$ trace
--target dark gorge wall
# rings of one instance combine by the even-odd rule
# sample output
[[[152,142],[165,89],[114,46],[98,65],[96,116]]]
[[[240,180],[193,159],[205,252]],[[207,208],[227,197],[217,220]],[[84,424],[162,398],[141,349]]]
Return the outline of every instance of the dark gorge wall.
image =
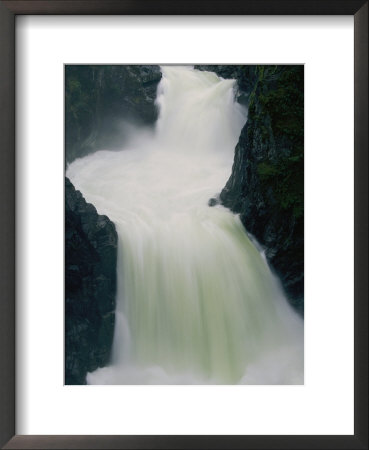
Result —
[[[109,361],[114,332],[116,283],[117,236],[114,224],[105,216],[98,215],[94,206],[86,202],[79,191],[75,190],[71,182],[66,177],[65,186],[65,384],[85,384],[87,373],[107,365]],[[156,121],[158,113],[155,103],[157,86],[161,78],[160,66],[110,65],[66,65],[65,70],[65,147],[66,163],[100,149],[119,149],[125,141],[129,132],[129,124],[149,126]]]
[[[237,88],[238,86],[237,97],[238,101],[242,104],[248,104],[248,101],[250,94],[254,88],[257,77],[256,66],[224,65],[195,65],[196,69],[215,72],[219,76],[226,79],[237,79]]]
[[[70,162],[77,158],[102,149],[119,149],[127,138],[129,131],[129,124],[152,125],[157,118],[158,113],[155,103],[157,86],[161,78],[160,66],[142,65],[65,65],[65,137],[66,163]]]
[[[242,131],[236,148],[232,173],[220,196],[222,204],[239,214],[245,227],[265,248],[268,261],[280,279],[290,303],[303,314],[304,303],[304,70],[303,66],[198,66],[203,70],[212,70],[222,77],[237,79],[239,88],[237,95],[240,102],[248,105],[248,120]]]
[[[65,177],[65,384],[85,384],[86,373],[106,365],[109,361],[114,332],[116,283],[117,235],[114,224],[105,216],[98,215],[94,206],[86,202],[79,191],[76,191],[69,179]]]

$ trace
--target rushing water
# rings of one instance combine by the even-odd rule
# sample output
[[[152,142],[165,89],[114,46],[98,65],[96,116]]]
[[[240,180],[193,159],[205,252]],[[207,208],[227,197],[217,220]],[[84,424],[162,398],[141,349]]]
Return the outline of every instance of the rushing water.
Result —
[[[120,152],[101,151],[73,162],[68,168],[67,175],[88,201],[94,204],[100,214],[106,214],[116,225],[119,240],[118,261],[118,285],[115,332],[111,365],[88,374],[87,381],[91,384],[303,384],[303,323],[283,297],[279,286],[259,252],[248,237],[238,217],[222,206],[208,207],[208,199],[221,191],[231,172],[235,145],[246,119],[246,112],[234,99],[235,81],[219,79],[214,73],[197,71],[189,67],[168,67],[162,67],[163,77],[158,88],[159,118],[154,133],[138,129],[130,141]]]

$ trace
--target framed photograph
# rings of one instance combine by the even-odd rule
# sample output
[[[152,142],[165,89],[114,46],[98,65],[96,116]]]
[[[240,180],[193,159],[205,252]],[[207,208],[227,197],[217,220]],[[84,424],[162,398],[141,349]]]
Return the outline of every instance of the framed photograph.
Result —
[[[368,150],[368,5],[366,1],[283,2],[185,2],[65,1],[0,1],[1,101],[1,269],[1,374],[0,443],[6,448],[367,448]]]
[[[237,384],[258,385],[303,384],[304,213],[304,114],[304,65],[90,65],[65,65],[66,164],[65,221],[66,283],[65,302],[65,384],[140,384],[160,385]],[[268,269],[268,262],[276,276]]]

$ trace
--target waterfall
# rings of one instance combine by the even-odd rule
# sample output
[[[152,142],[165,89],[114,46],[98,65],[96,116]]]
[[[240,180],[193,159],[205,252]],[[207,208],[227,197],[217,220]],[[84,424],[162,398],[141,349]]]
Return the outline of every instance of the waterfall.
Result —
[[[111,364],[87,375],[88,384],[303,384],[303,321],[286,302],[279,285],[259,251],[250,240],[238,216],[221,206],[209,207],[207,201],[221,191],[231,172],[235,146],[246,119],[246,110],[235,101],[235,81],[222,79],[213,73],[197,71],[191,67],[163,66],[163,77],[158,87],[157,100],[160,113],[154,132],[138,128],[121,151],[100,151],[75,161],[68,167],[67,175],[88,201],[94,204],[100,214],[106,214],[116,225],[119,242],[117,270],[118,284],[115,332]]]

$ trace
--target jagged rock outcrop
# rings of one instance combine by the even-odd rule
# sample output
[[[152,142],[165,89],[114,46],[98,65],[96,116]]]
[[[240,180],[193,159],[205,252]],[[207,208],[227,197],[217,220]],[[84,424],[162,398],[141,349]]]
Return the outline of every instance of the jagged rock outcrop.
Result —
[[[75,158],[84,156],[97,150],[106,149],[120,149],[129,133],[129,124],[151,125],[157,120],[158,112],[155,102],[157,86],[161,78],[160,66],[150,65],[65,65],[65,132],[66,162],[72,162]]]
[[[109,361],[114,332],[116,283],[117,239],[117,235],[114,224],[105,216],[99,215],[94,206],[86,202],[80,192],[76,190],[67,177],[65,183],[65,384],[85,384],[86,373],[106,365]]]
[[[215,72],[219,76],[225,79],[236,79],[238,87],[237,100],[242,104],[248,105],[249,96],[254,87],[257,77],[256,70],[257,72],[257,66],[247,65],[248,66],[234,65],[194,65],[195,69]]]
[[[114,224],[105,216],[98,215],[94,206],[86,202],[79,191],[75,190],[70,180],[66,178],[65,185],[65,384],[85,384],[86,373],[106,365],[109,361],[114,332],[115,312],[117,240],[117,235]],[[157,86],[161,78],[160,67],[151,65],[67,65],[65,69],[65,147],[66,163],[100,149],[120,149],[129,133],[130,124],[145,126],[151,125],[157,120],[158,110],[155,103]]]
[[[304,66],[197,66],[203,70],[211,70],[225,78],[237,78],[239,86],[238,98],[248,105],[248,120],[242,131],[236,147],[232,173],[220,196],[221,203],[239,215],[245,227],[265,248],[268,261],[279,277],[290,303],[303,314],[304,290],[304,153],[303,145],[304,135]]]

